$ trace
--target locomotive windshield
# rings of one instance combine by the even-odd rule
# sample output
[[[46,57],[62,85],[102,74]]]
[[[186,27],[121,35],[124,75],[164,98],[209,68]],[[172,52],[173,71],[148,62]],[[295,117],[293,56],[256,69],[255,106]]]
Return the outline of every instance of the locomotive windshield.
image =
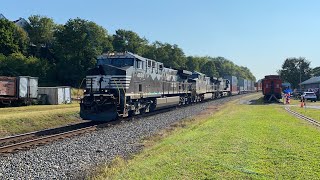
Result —
[[[134,64],[134,59],[132,58],[111,58],[109,59],[98,59],[98,65],[112,65],[118,67],[133,66]]]

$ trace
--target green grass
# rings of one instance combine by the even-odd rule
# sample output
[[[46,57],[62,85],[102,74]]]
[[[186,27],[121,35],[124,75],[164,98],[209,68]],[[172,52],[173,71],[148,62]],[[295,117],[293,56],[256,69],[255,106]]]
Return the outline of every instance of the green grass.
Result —
[[[297,107],[291,107],[292,110],[297,112],[308,117],[312,118],[312,119],[320,121],[320,109],[305,108]]]
[[[187,123],[186,127],[175,130],[169,135],[163,138],[157,139],[152,146],[147,147],[141,154],[136,155],[133,159],[126,161],[121,158],[115,159],[113,164],[101,168],[99,172],[93,179],[319,179],[320,175],[320,135],[319,130],[311,125],[292,116],[287,113],[282,106],[274,105],[241,105],[234,102],[229,104],[218,112],[204,120],[197,120],[192,123]]]
[[[6,108],[0,108],[0,137],[16,134],[29,132],[44,129],[56,127],[61,126],[72,123],[80,122],[79,115],[79,104],[69,104],[65,105],[55,105],[33,106],[20,107]]]

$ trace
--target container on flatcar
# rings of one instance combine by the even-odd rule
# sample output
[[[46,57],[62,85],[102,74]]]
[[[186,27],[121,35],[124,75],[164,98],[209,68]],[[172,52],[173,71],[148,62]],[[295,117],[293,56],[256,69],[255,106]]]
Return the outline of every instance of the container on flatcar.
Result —
[[[255,90],[255,82],[253,81],[251,81],[251,87],[250,92],[256,91]]]
[[[30,105],[33,101],[37,99],[38,93],[38,78],[36,77],[24,76],[13,77],[9,77],[1,76],[0,79],[0,105],[3,106],[9,106],[13,105],[17,106],[22,105]]]
[[[37,98],[38,92],[38,78],[36,77],[25,76],[11,77],[7,77],[1,76],[0,79],[0,99],[14,99],[12,98],[19,99],[25,99],[29,98],[33,99]]]
[[[17,76],[18,82],[18,98],[27,98],[36,99],[38,95],[38,77],[23,76],[19,76],[18,78]]]
[[[247,90],[250,92],[252,88],[252,81],[251,80],[247,80]]]
[[[12,97],[16,95],[16,78],[14,77],[10,77],[0,76],[0,96],[7,96]]]
[[[248,91],[248,80],[243,78],[239,78],[238,81],[238,85],[240,93],[240,94],[245,93]]]
[[[238,81],[237,77],[228,75],[224,77],[225,79],[229,80],[230,84],[230,95],[232,95],[239,94],[238,85]]]

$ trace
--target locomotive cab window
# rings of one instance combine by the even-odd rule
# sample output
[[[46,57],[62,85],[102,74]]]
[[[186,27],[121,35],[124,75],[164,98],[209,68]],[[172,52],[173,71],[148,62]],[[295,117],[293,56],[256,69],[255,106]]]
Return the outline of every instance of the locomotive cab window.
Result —
[[[132,58],[114,58],[116,59],[112,59],[111,65],[118,67],[133,66],[134,66],[134,59]]]
[[[136,63],[136,68],[139,69],[143,69],[143,62],[139,60],[137,60]]]
[[[156,62],[152,61],[152,73],[155,72],[155,63]]]
[[[163,69],[163,64],[159,64],[159,70],[162,71]]]

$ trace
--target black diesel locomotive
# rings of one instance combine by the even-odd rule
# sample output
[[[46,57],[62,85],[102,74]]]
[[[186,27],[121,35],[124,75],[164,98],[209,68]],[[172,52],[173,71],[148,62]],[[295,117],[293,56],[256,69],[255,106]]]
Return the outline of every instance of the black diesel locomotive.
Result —
[[[129,52],[123,53],[111,53],[100,56],[97,61],[97,67],[90,70],[86,77],[86,90],[83,98],[80,104],[80,117],[86,120],[99,121],[109,121],[117,118],[144,113],[167,107],[188,104],[202,101],[208,99],[212,99],[230,95],[230,81],[226,79],[212,77],[208,77],[199,72],[192,72],[184,70],[177,70],[164,67],[163,63],[158,62],[154,60],[148,59]]]

